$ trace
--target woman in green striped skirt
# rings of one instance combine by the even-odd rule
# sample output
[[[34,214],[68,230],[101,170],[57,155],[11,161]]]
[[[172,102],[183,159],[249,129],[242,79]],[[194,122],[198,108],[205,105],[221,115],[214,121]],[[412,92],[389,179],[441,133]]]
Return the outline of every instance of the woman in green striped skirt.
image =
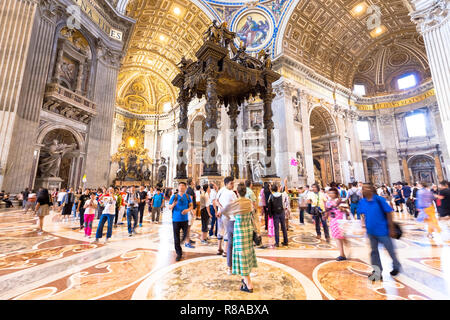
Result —
[[[237,188],[240,198],[227,205],[221,212],[223,214],[227,216],[234,215],[235,219],[233,238],[232,265],[232,273],[241,275],[242,279],[241,290],[247,292],[253,292],[253,286],[251,282],[250,275],[252,269],[257,267],[257,263],[255,251],[253,245],[253,236],[252,213],[253,209],[251,201],[245,197],[247,191],[245,184],[240,183]]]

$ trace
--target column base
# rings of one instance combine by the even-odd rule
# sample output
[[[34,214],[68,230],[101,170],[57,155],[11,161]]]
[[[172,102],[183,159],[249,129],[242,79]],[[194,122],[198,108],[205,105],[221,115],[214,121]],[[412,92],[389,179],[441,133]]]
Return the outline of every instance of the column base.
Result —
[[[55,188],[61,189],[61,185],[63,181],[64,180],[58,177],[47,177],[45,178],[38,178],[36,179],[35,188],[37,189],[41,187],[44,188],[48,189],[49,191]]]

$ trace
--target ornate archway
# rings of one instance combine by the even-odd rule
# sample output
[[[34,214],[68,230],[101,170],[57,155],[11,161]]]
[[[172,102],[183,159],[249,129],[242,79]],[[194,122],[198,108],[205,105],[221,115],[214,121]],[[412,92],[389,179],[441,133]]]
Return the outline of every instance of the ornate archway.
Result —
[[[36,187],[40,187],[53,188],[53,187],[64,188],[72,187],[76,188],[80,185],[83,162],[83,158],[84,142],[81,137],[70,128],[54,126],[51,126],[42,131],[38,138],[38,143],[40,146],[39,158],[36,173]]]
[[[310,127],[313,152],[314,166],[314,174],[316,182],[320,182],[322,186],[324,186],[333,181],[342,182],[339,155],[338,139],[336,125],[336,124],[329,111],[323,105],[317,105],[310,110]]]
[[[369,158],[368,157],[367,162],[368,180],[375,185],[379,185],[383,184],[383,174],[382,167],[378,160],[377,160],[373,158]]]
[[[434,159],[426,155],[417,155],[410,158],[408,162],[408,167],[410,168],[414,181],[414,182],[418,182],[422,181],[430,183],[437,183],[437,177],[435,168]]]

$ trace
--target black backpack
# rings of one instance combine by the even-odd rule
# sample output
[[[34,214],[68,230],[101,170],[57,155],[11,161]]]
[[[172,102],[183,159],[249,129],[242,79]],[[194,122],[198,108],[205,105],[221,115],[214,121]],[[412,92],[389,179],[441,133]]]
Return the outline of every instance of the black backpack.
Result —
[[[284,214],[283,203],[283,201],[282,196],[276,197],[275,197],[272,195],[271,194],[268,201],[271,203],[270,208],[272,210],[270,210],[273,215],[279,215]]]
[[[355,192],[354,192],[350,195],[350,199],[351,203],[358,203],[360,199],[360,196]]]

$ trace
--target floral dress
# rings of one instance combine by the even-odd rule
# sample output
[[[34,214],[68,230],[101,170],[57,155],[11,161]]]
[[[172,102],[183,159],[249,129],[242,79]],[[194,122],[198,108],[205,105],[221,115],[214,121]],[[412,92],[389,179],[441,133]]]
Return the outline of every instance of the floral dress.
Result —
[[[253,244],[253,235],[252,212],[235,215],[235,221],[233,238],[232,265],[232,273],[244,276],[248,276],[253,268],[257,268],[257,263],[256,256]]]
[[[341,226],[339,224],[339,220],[345,219],[344,218],[344,212],[340,211],[338,207],[339,203],[339,199],[332,200],[334,199],[330,199],[326,201],[326,211],[330,213],[331,220],[330,223],[331,234],[334,239],[344,239],[344,233]]]

